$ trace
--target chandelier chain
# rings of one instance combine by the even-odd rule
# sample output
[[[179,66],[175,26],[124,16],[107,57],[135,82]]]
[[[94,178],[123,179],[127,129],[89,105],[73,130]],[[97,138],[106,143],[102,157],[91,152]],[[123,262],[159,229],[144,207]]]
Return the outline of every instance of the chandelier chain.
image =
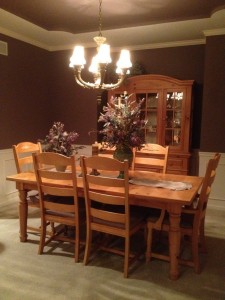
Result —
[[[101,33],[102,29],[102,0],[99,0],[99,36],[102,36],[102,31]]]

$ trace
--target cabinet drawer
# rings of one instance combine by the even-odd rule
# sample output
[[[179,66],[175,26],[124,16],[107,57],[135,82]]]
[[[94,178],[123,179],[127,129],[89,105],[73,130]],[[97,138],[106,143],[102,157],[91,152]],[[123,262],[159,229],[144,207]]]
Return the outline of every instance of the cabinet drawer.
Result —
[[[167,169],[173,173],[180,173],[184,174],[182,173],[187,174],[188,170],[188,159],[186,158],[169,158],[168,160],[168,164]]]

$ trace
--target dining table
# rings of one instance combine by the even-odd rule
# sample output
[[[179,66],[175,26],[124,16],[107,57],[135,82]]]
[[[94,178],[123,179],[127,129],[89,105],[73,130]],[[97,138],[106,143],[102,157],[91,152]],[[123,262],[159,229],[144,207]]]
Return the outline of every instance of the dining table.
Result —
[[[155,172],[130,170],[129,173],[130,182],[129,187],[129,201],[130,205],[153,208],[166,209],[169,214],[170,225],[169,236],[169,247],[170,259],[169,278],[175,280],[179,278],[179,270],[178,257],[180,249],[180,241],[181,237],[180,232],[180,223],[182,206],[191,205],[197,194],[203,182],[203,178],[198,176],[194,176],[171,174],[164,174]],[[37,190],[37,184],[35,174],[31,172],[25,172],[7,176],[6,179],[10,181],[14,181],[19,194],[19,222],[20,242],[27,242],[27,215],[28,211],[27,200],[27,193],[31,190]],[[84,197],[83,179],[80,175],[80,170],[77,171],[77,190],[79,196]],[[113,188],[113,193],[117,194],[121,193],[117,187]],[[72,183],[63,182],[59,182],[58,184],[65,186]],[[187,186],[181,189],[180,189],[178,184],[184,184]],[[169,187],[164,187],[165,183],[169,183]],[[170,186],[171,183],[175,183],[174,188]],[[102,187],[102,191],[105,192],[105,187]],[[148,184],[148,180],[152,184]],[[157,184],[158,182],[163,184]]]

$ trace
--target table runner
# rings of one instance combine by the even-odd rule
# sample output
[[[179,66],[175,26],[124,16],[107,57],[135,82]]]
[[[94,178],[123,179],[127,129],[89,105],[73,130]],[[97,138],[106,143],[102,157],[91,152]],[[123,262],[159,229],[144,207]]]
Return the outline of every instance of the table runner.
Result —
[[[166,188],[172,190],[178,190],[178,191],[191,189],[192,188],[192,184],[185,182],[166,181],[162,180],[143,179],[135,178],[133,178],[129,180],[129,183],[136,185],[151,186],[151,187]]]

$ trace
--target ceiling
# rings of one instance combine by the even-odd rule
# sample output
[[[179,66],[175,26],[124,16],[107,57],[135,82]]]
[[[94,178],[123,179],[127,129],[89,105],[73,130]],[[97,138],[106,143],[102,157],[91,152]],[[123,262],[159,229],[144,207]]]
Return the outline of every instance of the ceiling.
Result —
[[[198,44],[204,43],[206,35],[225,34],[225,0],[131,0],[102,0],[102,34],[106,37],[108,42],[113,45],[115,50],[125,46],[131,49],[138,49]],[[95,46],[92,38],[98,34],[99,26],[99,0],[0,0],[0,33],[8,35],[51,51],[66,49],[70,49],[76,44],[81,43],[87,47]]]

